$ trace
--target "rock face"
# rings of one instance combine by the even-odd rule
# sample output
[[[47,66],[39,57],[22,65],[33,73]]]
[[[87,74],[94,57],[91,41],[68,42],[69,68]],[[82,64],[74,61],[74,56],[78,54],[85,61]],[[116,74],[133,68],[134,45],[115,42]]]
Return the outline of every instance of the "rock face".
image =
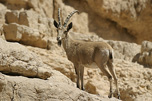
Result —
[[[8,76],[1,74],[0,75],[0,86],[1,84],[0,92],[1,90],[0,94],[1,100],[6,101],[19,101],[17,100],[26,101],[40,100],[51,101],[61,100],[68,101],[80,101],[84,100],[89,101],[87,100],[94,101],[119,101],[115,99],[108,100],[108,98],[101,98],[94,95],[83,92],[76,88],[71,85],[65,81],[61,83],[61,81],[55,82],[54,82],[52,78],[55,77],[56,77],[56,75],[52,76],[49,80],[33,79],[31,79],[23,77],[14,77]]]
[[[11,41],[19,42],[25,44],[25,45],[29,45],[38,47],[43,48],[47,48],[47,40],[48,39],[44,38],[43,34],[40,33],[39,30],[35,29],[33,29],[29,27],[23,25],[19,25],[14,23],[10,23],[12,24],[6,25],[4,27],[4,32],[6,40]]]
[[[107,97],[109,93],[109,82],[107,77],[100,70],[96,65],[92,65],[92,68],[86,67],[84,73],[84,82],[85,92],[76,88],[76,74],[72,63],[67,59],[66,54],[63,48],[57,45],[56,37],[57,33],[53,23],[54,19],[58,22],[58,8],[61,8],[62,22],[63,23],[69,13],[74,10],[79,10],[79,14],[75,14],[68,23],[73,22],[73,26],[69,33],[75,40],[92,41],[103,41],[109,43],[114,50],[114,65],[116,69],[121,96],[119,97],[124,101],[152,101],[152,55],[151,57],[152,49],[152,38],[151,33],[152,31],[151,26],[152,22],[151,15],[152,14],[151,7],[151,1],[149,0],[107,0],[55,0],[0,0],[0,100],[5,101],[31,101],[35,100],[48,101],[56,101],[60,100],[65,101],[120,101],[115,98],[115,86],[113,86],[113,98],[110,99]],[[148,41],[142,41],[144,40],[150,40]]]
[[[121,97],[122,100],[127,101],[151,101],[151,93],[152,95],[151,88],[151,80],[152,70],[147,68],[146,70],[143,66],[142,66],[138,64],[131,63],[126,61],[119,60],[115,60],[114,65],[115,63],[116,73],[118,77],[120,91]],[[86,82],[87,80],[85,87],[88,92],[95,94],[99,94],[104,95],[108,94],[109,86],[108,78],[103,75],[103,73],[101,73],[99,69],[86,69],[85,78]],[[132,72],[133,71],[135,72]]]
[[[152,41],[152,37],[151,32],[152,34],[152,28],[149,26],[152,26],[151,13],[152,15],[151,6],[151,1],[149,0],[136,0],[132,1],[128,0],[112,0],[114,1],[108,0],[97,0],[95,3],[94,0],[80,1],[82,0],[72,0],[74,1],[68,0],[64,0],[65,4],[69,5],[77,9],[81,12],[87,12],[88,14],[89,26],[89,30],[96,33],[100,36],[107,39],[111,39],[125,41],[141,43],[143,40],[147,40]]]
[[[22,11],[13,10],[13,11],[6,12],[5,19],[6,17],[6,25],[4,25],[4,33],[6,40],[10,41],[14,41],[19,42],[24,44],[38,47],[43,48],[47,48],[47,45],[48,37],[53,36],[53,32],[52,27],[53,19],[49,18],[44,18],[42,17],[32,10],[28,10]],[[32,15],[34,14],[35,16]]]
[[[1,49],[0,54],[0,71],[4,73],[18,75],[23,75],[29,77],[38,77],[43,79],[47,79],[47,78],[52,75],[51,74],[50,68],[43,64],[43,63],[40,58],[39,60],[38,58],[35,54],[29,51],[23,46],[17,43],[9,43],[5,41],[2,39],[0,39],[0,51]]]
[[[152,67],[152,42],[147,41],[143,41],[142,44],[141,48],[141,52],[137,55],[135,61],[136,61],[141,64],[147,67]]]

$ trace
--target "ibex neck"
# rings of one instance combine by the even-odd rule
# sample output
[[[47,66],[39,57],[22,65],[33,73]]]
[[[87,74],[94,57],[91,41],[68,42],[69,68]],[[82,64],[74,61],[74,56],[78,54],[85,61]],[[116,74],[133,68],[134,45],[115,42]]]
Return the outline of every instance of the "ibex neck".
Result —
[[[72,37],[68,34],[66,38],[62,40],[63,48],[66,50],[64,51],[69,50],[67,49],[71,46],[70,45],[73,41]]]

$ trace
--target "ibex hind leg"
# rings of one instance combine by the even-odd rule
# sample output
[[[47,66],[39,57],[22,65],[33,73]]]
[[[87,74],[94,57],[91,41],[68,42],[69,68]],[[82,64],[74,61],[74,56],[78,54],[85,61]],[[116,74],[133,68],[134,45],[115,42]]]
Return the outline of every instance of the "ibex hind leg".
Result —
[[[100,64],[97,63],[97,64],[100,69],[102,73],[103,71],[103,74],[107,76],[110,83],[110,89],[108,97],[111,98],[113,93],[112,92],[112,78],[111,74],[107,71],[105,67],[106,67],[106,65]]]
[[[97,48],[96,49],[95,57],[94,58],[95,62],[100,69],[103,73],[104,74],[108,77],[110,84],[110,89],[109,96],[107,97],[111,98],[112,96],[112,75],[107,71],[106,66],[109,59],[109,51],[107,50],[101,50]]]
[[[116,75],[114,66],[113,65],[113,61],[111,60],[109,60],[107,64],[108,66],[108,68],[114,79],[116,87],[117,97],[119,100],[120,98],[120,94],[118,86],[118,80]]]

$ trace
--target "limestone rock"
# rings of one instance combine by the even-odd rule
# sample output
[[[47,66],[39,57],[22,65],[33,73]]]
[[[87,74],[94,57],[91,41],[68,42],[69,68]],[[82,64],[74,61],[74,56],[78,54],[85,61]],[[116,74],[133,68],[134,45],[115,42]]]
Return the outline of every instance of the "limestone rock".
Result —
[[[0,81],[0,85],[3,85],[0,89],[1,90],[0,95],[1,100],[8,101],[16,100],[27,101],[39,100],[52,101],[60,100],[69,101],[74,101],[72,100],[79,101],[85,100],[96,101],[119,101],[115,99],[114,98],[110,99],[102,97],[100,97],[90,94],[87,93],[82,91],[63,81],[53,82],[55,81],[49,80],[33,79],[28,78],[24,77],[17,77],[7,76],[0,73],[0,77],[1,77]],[[56,75],[51,76],[54,77],[56,77]],[[5,83],[2,83],[3,82]]]
[[[152,51],[152,42],[148,41],[143,41],[141,47],[141,53],[150,51],[151,49]]]
[[[0,67],[0,71],[7,74],[22,75],[29,77],[38,77],[44,79],[45,79],[51,76],[51,72],[49,67],[44,64],[43,63],[40,58],[39,58],[33,53],[28,50],[23,46],[17,43],[11,43],[7,42],[4,40],[0,38]]]
[[[127,29],[131,35],[132,35],[136,38],[136,42],[141,43],[143,39],[146,40],[151,40],[151,34],[150,34],[152,31],[151,27],[147,27],[147,26],[151,26],[151,21],[150,16],[152,13],[150,9],[151,9],[151,5],[150,0],[142,0],[138,1],[138,0],[133,1],[127,0],[126,1],[120,0],[119,1],[115,0],[111,1],[112,0],[98,0],[97,2],[93,2],[93,0],[88,0],[88,3],[91,8],[97,13],[100,15],[110,19],[113,21],[114,21],[120,25],[121,26]],[[94,9],[94,8],[98,8],[99,9]]]
[[[114,64],[116,69],[116,73],[118,77],[118,81],[120,90],[120,94],[121,94],[120,98],[125,101],[127,100],[128,101],[146,101],[146,99],[150,99],[147,101],[150,101],[152,93],[151,87],[152,80],[151,76],[152,74],[152,70],[148,68],[144,68],[143,66],[136,63],[132,63],[127,61],[116,59],[115,60]],[[110,87],[108,79],[98,68],[94,69],[85,68],[85,76],[84,76],[86,91],[91,92],[89,93],[103,95],[105,96],[109,94],[109,89]],[[114,97],[115,95],[115,86],[113,82],[113,87]],[[88,70],[90,74],[91,72],[92,74],[91,78],[88,74]],[[138,100],[141,99],[143,100]]]
[[[135,60],[136,61],[141,64],[147,67],[152,67],[152,42],[147,41],[143,41],[142,43],[140,55],[139,53],[137,57]]]
[[[0,0],[0,2],[4,3],[7,7],[8,9],[15,10],[27,9],[26,10],[32,9],[38,13],[42,15],[41,16],[53,17],[53,0]]]
[[[52,27],[53,25],[53,19],[45,17],[42,17],[39,15],[40,14],[32,10],[19,10],[21,11],[15,10],[13,10],[11,11],[6,12],[6,13],[5,17],[6,21],[7,24],[16,23],[22,25],[28,26],[28,27],[36,29],[40,31],[40,32],[46,36],[53,36],[54,27]]]
[[[130,42],[134,42],[139,43],[143,40],[151,40],[151,27],[152,22],[151,17],[152,12],[151,9],[151,0],[95,0],[97,1],[92,0],[0,0],[0,36],[11,42],[7,42],[0,38],[0,100],[8,101],[15,100],[31,101],[36,100],[67,100],[65,101],[78,100],[103,101],[116,100],[115,98],[109,99],[107,97],[109,93],[109,82],[107,77],[94,65],[90,68],[85,67],[84,80],[85,92],[77,89],[75,83],[71,82],[71,80],[75,82],[76,77],[73,65],[67,58],[65,52],[62,47],[58,47],[55,36],[57,35],[56,30],[53,24],[54,19],[58,21],[57,16],[58,7],[61,9],[63,21],[72,10],[79,10],[79,14],[74,14],[68,23],[73,22],[73,27],[70,33],[75,39],[87,41],[104,41],[109,43],[113,47],[115,54],[115,58],[114,63],[119,81],[120,92],[122,100],[133,101],[151,101],[152,96],[152,72],[151,68],[146,68],[143,66],[151,65],[151,42],[144,41],[142,45],[138,45],[134,43],[127,43]],[[133,63],[130,61],[135,61],[136,59],[137,63]],[[19,43],[24,44],[29,46],[20,45]],[[122,40],[120,41],[111,41],[113,40]],[[113,39],[111,40],[105,40],[103,39]],[[139,65],[138,63],[142,64],[144,65]],[[91,93],[93,94],[88,94],[87,92]],[[115,91],[114,87],[113,91]],[[128,42],[121,42],[126,41]]]
[[[152,94],[151,86],[152,80],[151,76],[152,74],[152,70],[148,68],[144,68],[143,66],[136,63],[132,63],[125,61],[119,60],[115,63],[116,71],[117,69],[117,74],[119,79],[120,89],[121,94],[123,95],[122,98],[123,99],[125,100],[126,99],[130,101],[133,101],[137,99],[141,98],[141,96],[143,96],[143,100],[150,99]]]
[[[5,16],[6,19],[6,23],[9,25],[4,25],[4,35],[5,33],[6,40],[11,41],[16,41],[26,45],[29,45],[38,47],[43,48],[47,48],[47,43],[50,37],[55,36],[56,36],[55,29],[53,26],[53,19],[49,18],[44,18],[42,17],[37,13],[32,10],[23,10],[17,11],[19,10],[15,10],[11,11],[8,11]],[[33,16],[34,15],[36,16]]]
[[[10,24],[11,23],[16,23],[21,25],[25,25],[33,28],[37,28],[36,27],[38,24],[38,14],[32,10],[24,10],[26,11],[22,10],[18,11],[20,10],[13,10],[11,11],[6,12],[5,19],[6,19],[6,23]]]
[[[36,29],[30,28],[26,26],[22,25],[14,24],[16,23],[10,23],[12,24],[5,25],[4,28],[4,32],[6,40],[10,41],[14,41],[22,43],[26,45],[29,45],[43,48],[47,48],[47,40],[48,39],[44,38],[43,34],[42,34]]]
[[[87,41],[106,41],[104,39],[94,34],[88,33],[90,34],[85,34],[74,32],[69,32],[69,33],[73,39]]]
[[[54,43],[52,46],[52,47],[56,47],[57,48],[52,48],[49,50],[42,49],[34,47],[30,47],[28,46],[27,48],[35,53],[40,57],[41,57],[41,58],[44,63],[45,64],[49,66],[53,69],[59,71],[65,75],[73,81],[75,81],[76,75],[75,76],[75,71],[72,63],[67,59],[66,54],[62,49],[61,47],[56,46],[57,44],[58,43]]]
[[[7,12],[7,8],[3,5],[0,3],[0,37],[4,39],[6,38],[4,38],[3,29],[3,25],[5,22],[5,13]]]
[[[43,16],[53,18],[54,8],[53,4],[54,5],[53,3],[55,2],[52,0],[27,0],[27,3],[30,8],[33,8],[33,10],[40,14],[42,15],[40,16],[42,16],[45,17]]]
[[[7,8],[3,5],[0,3],[0,24],[4,24],[5,22],[5,13],[7,12]]]
[[[111,40],[117,40],[131,42],[135,42],[135,38],[132,36],[130,34],[127,29],[121,26],[116,22],[109,18],[107,17],[110,16],[112,15],[108,15],[105,17],[104,15],[108,13],[109,12],[104,12],[102,8],[103,2],[102,4],[103,0],[98,0],[95,2],[92,0],[83,1],[77,0],[72,0],[74,1],[68,0],[63,0],[65,4],[73,7],[78,10],[79,10],[80,14],[83,13],[87,13],[88,17],[87,16],[88,22],[85,24],[83,24],[84,27],[87,23],[88,24],[89,32],[94,33],[105,39],[109,40],[113,39]],[[96,12],[97,9],[100,12]],[[86,33],[87,35],[87,32],[84,32],[84,34]],[[110,1],[113,2],[115,1]]]
[[[152,39],[152,28],[149,26],[152,26],[151,13],[152,15],[151,6],[151,1],[149,0],[136,0],[132,1],[128,0],[103,0],[96,0],[96,2],[93,1],[95,0],[90,0],[84,1],[76,0],[70,1],[72,0],[64,0],[64,3],[77,9],[81,12],[87,12],[89,17],[88,16],[89,24],[89,30],[96,33],[100,36],[106,39],[110,39],[117,40],[133,42],[141,43],[143,40],[147,40],[151,41]]]

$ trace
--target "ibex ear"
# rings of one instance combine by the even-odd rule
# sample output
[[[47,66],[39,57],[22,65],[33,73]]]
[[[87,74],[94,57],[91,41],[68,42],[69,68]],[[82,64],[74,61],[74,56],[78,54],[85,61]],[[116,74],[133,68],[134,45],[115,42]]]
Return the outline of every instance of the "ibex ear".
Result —
[[[59,25],[54,19],[54,25],[57,29],[59,26]]]
[[[68,32],[72,27],[72,22],[68,25],[67,30]]]

